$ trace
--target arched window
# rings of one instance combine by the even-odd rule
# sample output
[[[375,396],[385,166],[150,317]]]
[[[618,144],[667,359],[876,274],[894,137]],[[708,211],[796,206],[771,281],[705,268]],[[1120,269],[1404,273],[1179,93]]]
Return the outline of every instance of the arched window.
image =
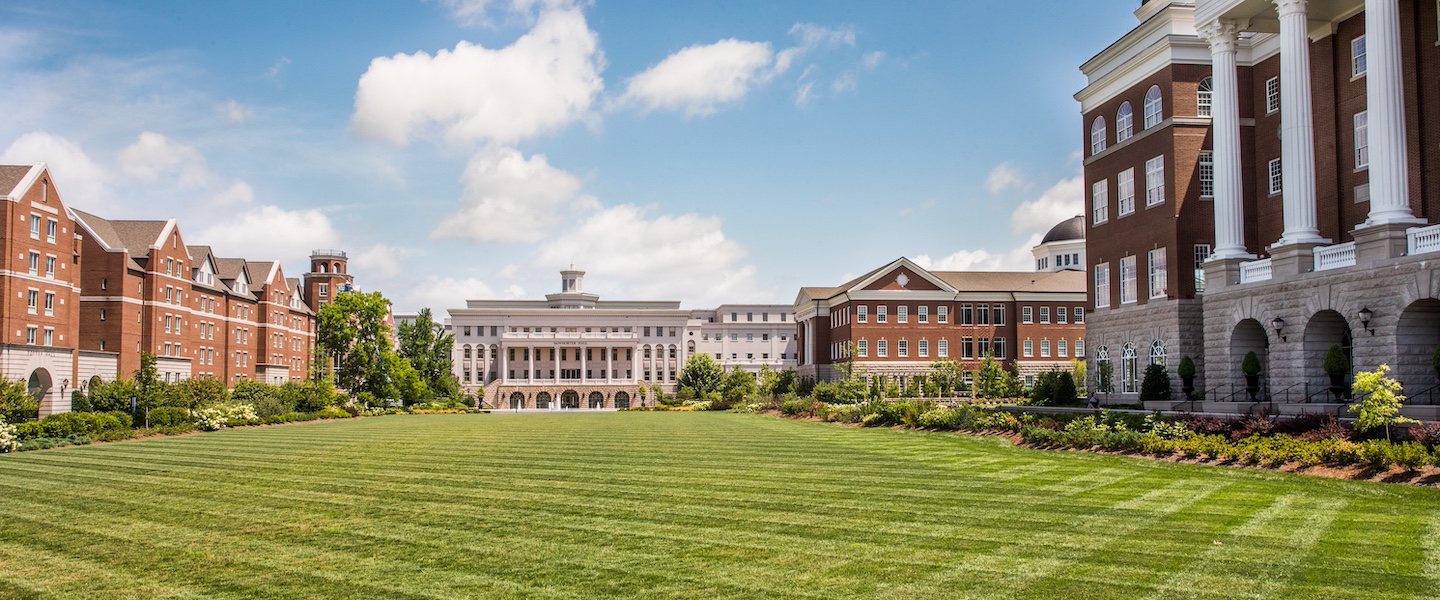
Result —
[[[1116,138],[1117,144],[1126,140],[1132,136],[1133,132],[1133,111],[1132,106],[1128,101],[1123,103],[1117,111],[1116,120]]]
[[[1208,77],[1200,81],[1197,92],[1197,115],[1207,117],[1212,116],[1212,104],[1213,82],[1212,78]]]
[[[1166,364],[1166,355],[1165,342],[1158,340],[1152,342],[1150,357],[1150,364],[1165,366]]]
[[[630,396],[627,392],[621,391],[614,394],[614,403],[616,409],[626,409],[630,408]]]
[[[1144,109],[1144,127],[1147,129],[1157,125],[1163,120],[1162,99],[1162,93],[1159,86],[1155,85],[1150,88],[1145,97],[1143,109]]]
[[[1102,152],[1106,149],[1106,124],[1103,117],[1097,117],[1094,122],[1091,129],[1091,145],[1092,155],[1096,155]]]
[[[1097,391],[1107,393],[1112,392],[1112,386],[1113,372],[1110,367],[1111,360],[1107,346],[1098,346],[1095,350],[1095,361],[1096,365],[1095,380]]]
[[[1127,343],[1122,350],[1122,364],[1121,368],[1122,388],[1122,392],[1127,393],[1134,393],[1138,391],[1138,381],[1137,358],[1135,349],[1133,345]]]

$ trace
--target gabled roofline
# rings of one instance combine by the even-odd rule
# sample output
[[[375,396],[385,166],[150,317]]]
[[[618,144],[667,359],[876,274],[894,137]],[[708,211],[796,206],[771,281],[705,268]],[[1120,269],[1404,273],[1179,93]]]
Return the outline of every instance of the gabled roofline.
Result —
[[[37,162],[32,164],[30,169],[24,178],[22,178],[12,190],[8,190],[4,196],[0,196],[0,199],[8,200],[14,202],[19,202],[23,196],[34,184],[39,177],[41,173],[49,168],[44,162]]]
[[[876,282],[896,268],[901,267],[906,267],[938,287],[943,291],[958,293],[957,289],[935,276],[929,271],[917,265],[907,258],[902,256],[891,263],[875,271],[867,278],[841,291],[841,293],[847,293],[858,289],[862,289]]]
[[[66,208],[67,216],[73,221],[85,229],[86,233],[100,245],[105,251],[110,252],[128,253],[127,249],[114,247],[95,231],[94,227],[83,218],[80,212],[73,209],[68,206]]]
[[[166,223],[157,237],[155,242],[149,246],[149,249],[163,249],[163,245],[165,240],[169,235],[176,228],[177,222],[175,218],[167,219]],[[188,257],[188,246],[186,252]]]

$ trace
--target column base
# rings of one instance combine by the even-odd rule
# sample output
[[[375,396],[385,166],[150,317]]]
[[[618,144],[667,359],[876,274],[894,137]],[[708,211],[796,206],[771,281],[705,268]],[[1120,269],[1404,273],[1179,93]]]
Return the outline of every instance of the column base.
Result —
[[[1213,258],[1203,264],[1206,282],[1206,291],[1221,291],[1239,284],[1240,270],[1240,264],[1253,260],[1254,256],[1246,258],[1241,257],[1217,259]]]
[[[1271,246],[1271,254],[1273,278],[1277,280],[1291,279],[1312,272],[1314,268],[1314,248],[1329,243],[1328,239],[1313,243],[1291,243],[1281,246]]]
[[[1407,230],[1416,226],[1416,223],[1395,223],[1364,224],[1352,232],[1356,246],[1356,264],[1371,263],[1405,256],[1408,251]],[[1417,220],[1418,224],[1424,224],[1423,220]]]

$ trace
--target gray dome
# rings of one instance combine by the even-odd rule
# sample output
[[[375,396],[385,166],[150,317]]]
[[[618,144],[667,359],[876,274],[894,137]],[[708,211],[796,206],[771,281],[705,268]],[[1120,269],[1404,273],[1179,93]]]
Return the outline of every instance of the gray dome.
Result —
[[[1083,240],[1085,236],[1083,216],[1077,216],[1063,221],[1052,228],[1042,239],[1041,244],[1056,242],[1075,240]]]

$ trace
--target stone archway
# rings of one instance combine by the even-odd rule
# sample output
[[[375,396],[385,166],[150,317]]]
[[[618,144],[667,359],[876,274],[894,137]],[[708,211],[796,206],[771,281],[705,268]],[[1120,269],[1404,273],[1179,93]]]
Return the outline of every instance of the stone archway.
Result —
[[[516,410],[525,408],[525,395],[521,392],[512,392],[509,397],[509,407]]]
[[[578,409],[580,406],[579,394],[573,390],[565,390],[560,397],[560,409]]]
[[[1231,359],[1226,366],[1228,373],[1223,374],[1225,379],[1231,382],[1231,389],[1225,391],[1223,398],[1230,401],[1240,401],[1249,398],[1243,391],[1247,384],[1241,369],[1245,355],[1253,351],[1259,360],[1261,368],[1260,378],[1261,396],[1268,394],[1270,386],[1269,349],[1269,336],[1263,325],[1256,319],[1245,319],[1237,323],[1232,331],[1230,343]]]
[[[535,407],[542,410],[551,408],[552,401],[552,397],[550,393],[542,391],[535,395]]]
[[[27,392],[36,400],[39,405],[44,405],[46,398],[51,392],[54,385],[53,379],[48,370],[42,367],[36,369],[29,375],[27,383]],[[38,415],[30,415],[26,414],[27,418]]]
[[[1437,374],[1431,364],[1436,347],[1440,342],[1440,299],[1426,298],[1417,301],[1406,307],[1400,316],[1395,335],[1394,362],[1392,376],[1405,386],[1405,395],[1410,396],[1417,394],[1437,384]]]
[[[630,406],[630,396],[627,392],[619,391],[614,394],[614,407],[617,409],[628,409]]]
[[[605,404],[604,394],[595,390],[588,395],[588,407],[591,409],[603,409]]]
[[[1339,313],[1333,310],[1322,310],[1311,317],[1306,326],[1304,334],[1302,367],[1303,371],[1300,375],[1300,380],[1308,383],[1307,394],[1315,394],[1330,387],[1330,380],[1323,367],[1326,354],[1332,346],[1339,345],[1346,356],[1348,366],[1345,380],[1347,385],[1353,380],[1353,372],[1354,358],[1352,333],[1348,321]]]

